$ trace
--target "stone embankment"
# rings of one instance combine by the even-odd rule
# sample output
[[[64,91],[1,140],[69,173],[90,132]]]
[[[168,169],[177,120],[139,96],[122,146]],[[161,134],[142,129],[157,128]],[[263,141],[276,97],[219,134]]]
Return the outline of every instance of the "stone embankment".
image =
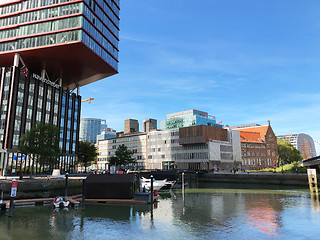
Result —
[[[25,178],[21,180],[17,179],[18,184],[17,191],[17,195],[15,199],[40,198],[44,198],[55,197],[59,195],[64,195],[65,191],[65,178],[41,178],[37,177],[32,179],[28,178]],[[72,195],[81,193],[82,185],[82,177],[69,177],[68,182],[68,194]],[[4,199],[9,199],[10,195],[12,177],[10,178],[0,180],[0,194],[2,189],[4,193]]]
[[[230,173],[207,173],[205,174],[199,175],[199,181],[204,182],[228,183],[258,184],[276,185],[299,186],[304,186],[308,187],[308,179],[307,174],[291,174],[285,173],[287,174],[269,173]]]

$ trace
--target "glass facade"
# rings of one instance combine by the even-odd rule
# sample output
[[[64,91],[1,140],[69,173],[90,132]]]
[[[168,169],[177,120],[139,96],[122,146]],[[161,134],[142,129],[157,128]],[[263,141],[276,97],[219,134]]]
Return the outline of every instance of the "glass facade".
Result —
[[[80,123],[80,141],[87,141],[91,143],[97,143],[97,136],[107,129],[106,120],[93,118],[81,118]]]
[[[20,73],[19,69],[15,67],[7,68],[0,68],[1,83],[0,88],[1,103],[0,132],[0,141],[1,149],[10,152],[17,152],[17,148],[21,136],[28,131],[38,123],[50,123],[59,127],[60,125],[60,144],[61,154],[68,157],[68,164],[63,166],[69,168],[69,170],[75,168],[75,158],[78,144],[79,124],[79,107],[81,100],[80,96],[63,90],[59,85],[51,84],[45,79],[34,73],[29,73],[27,77]],[[13,173],[12,170],[16,168],[10,161],[4,161],[0,168],[0,175]],[[25,167],[27,162],[21,163],[21,169],[23,163]]]
[[[168,116],[166,121],[161,121],[160,124],[160,129],[163,130],[167,130],[180,128],[185,127],[200,125],[214,126],[217,127],[222,128],[222,125],[216,123],[216,121],[214,117],[209,115],[206,113],[195,110],[187,110],[189,111],[184,111],[180,113],[173,114],[169,114],[173,116]]]
[[[118,53],[119,31],[119,1],[109,0],[84,0],[80,2],[74,2],[74,0],[27,0],[0,7],[0,53],[22,49],[53,45],[77,41],[81,41],[108,63],[116,70],[118,69]]]

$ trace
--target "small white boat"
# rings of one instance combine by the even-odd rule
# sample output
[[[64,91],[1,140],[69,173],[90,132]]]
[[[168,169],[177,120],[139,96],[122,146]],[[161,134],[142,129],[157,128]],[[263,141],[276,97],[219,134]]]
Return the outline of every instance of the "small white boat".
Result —
[[[151,185],[151,179],[149,179],[142,177],[140,180],[140,190],[143,191],[144,191],[145,188],[145,191],[150,191]],[[153,189],[155,190],[159,190],[164,186],[167,184],[167,179],[163,179],[165,180],[153,180]]]
[[[58,208],[60,208],[69,207],[70,203],[68,199],[66,198],[68,197],[63,197],[59,196],[61,197],[56,197],[53,201],[52,203],[53,207]]]

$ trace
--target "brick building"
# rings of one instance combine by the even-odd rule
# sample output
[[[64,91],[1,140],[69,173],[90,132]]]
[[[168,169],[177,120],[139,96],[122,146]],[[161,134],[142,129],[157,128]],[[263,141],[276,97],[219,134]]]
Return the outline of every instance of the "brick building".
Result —
[[[242,169],[254,169],[273,168],[277,163],[278,159],[277,138],[274,133],[270,125],[270,123],[268,120],[268,125],[264,126],[256,125],[258,124],[252,125],[229,127],[232,129],[240,132],[240,136],[242,157]]]

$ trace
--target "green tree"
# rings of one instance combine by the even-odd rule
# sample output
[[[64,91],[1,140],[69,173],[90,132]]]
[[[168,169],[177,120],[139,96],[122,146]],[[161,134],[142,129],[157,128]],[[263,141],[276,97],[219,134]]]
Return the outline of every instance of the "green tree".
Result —
[[[298,162],[302,160],[302,157],[299,150],[298,150],[287,140],[281,138],[277,140],[278,149],[279,161],[280,163],[280,161],[285,164],[286,164],[294,162]]]
[[[98,154],[97,153],[97,149],[94,144],[91,143],[87,141],[80,141],[79,144],[78,157],[78,161],[84,165],[85,167],[85,173],[88,165],[88,163],[93,162],[95,161]]]
[[[132,158],[133,152],[129,150],[128,149],[123,143],[122,145],[120,145],[116,151],[115,156],[112,156],[109,160],[110,167],[111,166],[125,166],[131,163],[135,163],[135,159]]]
[[[50,124],[44,124],[40,123],[33,128],[28,131],[21,137],[20,142],[18,146],[18,151],[33,158],[34,161],[36,157],[41,166],[42,165],[46,164],[50,165],[50,167],[58,162],[58,158],[56,158],[60,155],[59,142],[59,137],[60,133],[58,128],[54,125]]]

